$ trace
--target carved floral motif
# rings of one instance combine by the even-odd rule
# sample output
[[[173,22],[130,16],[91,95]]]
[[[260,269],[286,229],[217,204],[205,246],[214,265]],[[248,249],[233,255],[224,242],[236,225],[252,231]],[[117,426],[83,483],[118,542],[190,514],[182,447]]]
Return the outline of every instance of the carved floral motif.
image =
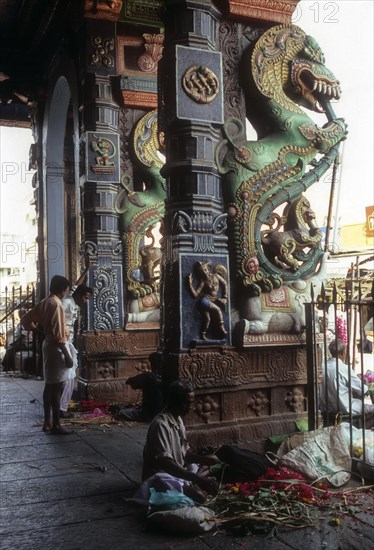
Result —
[[[218,78],[212,70],[207,67],[199,65],[192,65],[184,74],[182,80],[182,86],[186,94],[197,103],[204,104],[211,103],[217,96],[219,92],[219,82]]]
[[[107,380],[97,383],[90,383],[87,388],[88,398],[90,400],[97,401],[106,400],[111,401],[115,398],[120,400],[123,396],[127,389],[126,384],[126,380]]]
[[[119,328],[119,307],[118,300],[119,292],[117,276],[117,272],[109,266],[99,265],[94,272],[95,283],[94,288],[94,325],[95,329],[104,329]]]
[[[258,390],[248,395],[248,408],[255,413],[256,416],[260,416],[264,412],[268,414],[269,400],[266,394],[262,390]]]
[[[238,70],[241,52],[239,35],[238,30],[238,25],[232,22],[225,21],[220,23],[219,31],[220,49],[222,53],[223,65],[223,78],[224,86],[225,118],[236,117],[240,119],[245,119],[245,106],[244,95],[241,86],[239,85]]]
[[[275,350],[268,356],[267,373],[266,377],[268,381],[281,381],[305,379],[306,377],[305,351],[299,349],[293,350],[286,349],[282,350]]]
[[[140,70],[144,72],[155,72],[157,69],[158,62],[161,58],[163,49],[164,35],[162,34],[150,34],[146,33],[142,35],[146,43],[144,44],[145,52],[138,59],[137,63]]]
[[[219,405],[212,397],[208,396],[199,396],[196,404],[194,409],[198,416],[199,416],[203,419],[205,423],[208,423],[211,416],[214,416],[219,409]]]
[[[128,340],[126,333],[120,331],[102,332],[103,331],[97,332],[88,332],[85,338],[85,348],[88,355],[95,355],[105,353],[110,353],[127,354]]]
[[[83,255],[86,257],[87,256],[92,259],[98,257],[99,254],[105,254],[111,256],[119,256],[122,252],[122,241],[100,241],[97,243],[86,240],[83,247],[84,249]]]
[[[285,398],[285,402],[288,408],[294,412],[304,412],[306,408],[306,398],[302,390],[298,387],[295,387],[286,393]]]
[[[90,57],[90,65],[95,66],[103,65],[108,68],[114,68],[114,57],[111,53],[114,49],[114,38],[104,38],[99,36],[91,37],[91,45],[94,50]]]
[[[251,373],[248,363],[243,356],[228,351],[223,354],[213,352],[198,353],[200,354],[188,355],[183,355],[179,369],[181,377],[189,378],[192,382],[194,387],[199,388],[205,387],[228,386],[235,386],[244,383],[250,383],[253,379],[253,373]]]

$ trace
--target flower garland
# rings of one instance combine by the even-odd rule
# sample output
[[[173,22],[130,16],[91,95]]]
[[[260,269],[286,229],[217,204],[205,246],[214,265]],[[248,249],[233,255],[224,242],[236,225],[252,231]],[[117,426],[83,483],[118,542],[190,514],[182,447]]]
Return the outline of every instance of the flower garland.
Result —
[[[343,342],[346,346],[348,343],[347,323],[346,319],[342,316],[338,316],[336,319],[337,329],[337,338],[343,341]]]

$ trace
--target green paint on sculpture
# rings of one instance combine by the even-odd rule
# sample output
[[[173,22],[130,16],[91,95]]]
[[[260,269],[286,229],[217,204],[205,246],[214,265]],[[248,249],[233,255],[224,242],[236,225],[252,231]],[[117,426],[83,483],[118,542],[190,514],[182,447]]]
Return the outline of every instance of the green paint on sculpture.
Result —
[[[248,295],[257,295],[280,287],[284,281],[297,281],[313,274],[322,254],[320,243],[322,235],[315,224],[314,214],[309,203],[302,193],[324,174],[336,156],[339,142],[345,139],[347,133],[344,121],[334,117],[328,100],[340,98],[340,86],[334,75],[325,67],[323,54],[317,42],[297,26],[275,26],[265,32],[257,42],[251,56],[251,73],[248,74],[247,57],[243,57],[243,79],[246,89],[247,115],[259,136],[259,141],[247,141],[243,124],[237,119],[228,119],[223,128],[225,139],[217,146],[216,161],[223,176],[223,194],[229,221],[230,237],[233,241],[235,268],[238,279],[236,283]],[[318,127],[300,106],[319,112],[326,112],[329,122],[322,128]],[[274,211],[283,205],[284,209],[282,215]],[[323,154],[322,158],[316,161],[316,156]]]
[[[117,197],[115,207],[120,216],[120,221],[124,251],[124,275],[129,293],[136,299],[146,296],[154,295],[158,305],[159,278],[153,273],[160,262],[160,249],[154,246],[154,239],[152,232],[155,226],[163,217],[165,208],[164,203],[166,196],[165,181],[159,172],[163,164],[158,155],[160,144],[156,111],[151,111],[142,117],[135,126],[133,141],[133,151],[137,161],[137,166],[144,184],[144,191],[133,191],[130,187],[131,182],[127,176],[123,175],[121,179],[122,188]],[[143,246],[142,242],[145,236],[151,239],[151,245]]]

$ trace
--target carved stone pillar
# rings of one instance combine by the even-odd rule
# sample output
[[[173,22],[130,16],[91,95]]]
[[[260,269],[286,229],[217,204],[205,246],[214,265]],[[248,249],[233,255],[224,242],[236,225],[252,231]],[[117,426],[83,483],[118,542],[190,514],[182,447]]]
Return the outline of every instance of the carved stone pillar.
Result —
[[[234,295],[236,280],[235,273],[229,274],[226,216],[222,201],[222,187],[215,156],[220,154],[216,146],[221,138],[221,125],[232,116],[240,118],[245,126],[246,104],[240,81],[240,70],[243,51],[263,32],[263,27],[248,24],[258,13],[253,2],[248,3],[181,0],[166,0],[164,16],[165,28],[164,56],[159,66],[159,93],[160,129],[165,131],[166,163],[162,173],[166,177],[168,194],[165,212],[164,227],[162,323],[165,379],[186,378],[191,380],[195,389],[195,402],[185,420],[191,445],[216,445],[221,443],[250,444],[253,449],[262,450],[266,436],[293,431],[295,420],[306,415],[306,351],[299,337],[286,337],[278,342],[266,341],[231,343],[230,291]],[[206,281],[213,275],[221,276],[216,285],[219,298],[227,297],[226,307],[221,309],[224,333],[219,330],[217,318],[207,319],[205,306],[216,297],[209,293],[200,300]],[[230,17],[230,21],[220,17],[213,4]],[[201,264],[210,264],[209,275],[202,273]],[[234,17],[233,5],[242,10],[241,17]],[[250,13],[244,7],[251,4]],[[230,213],[230,205],[226,203],[226,210]]]
[[[227,216],[223,214],[221,192],[221,179],[214,162],[214,153],[223,119],[222,61],[217,42],[217,11],[210,1],[169,0],[165,2],[165,55],[159,67],[160,96],[159,105],[162,128],[165,132],[167,159],[163,172],[167,181],[168,197],[166,204],[164,235],[164,272],[162,325],[164,346],[171,359],[168,376],[178,376],[178,355],[184,350],[205,345],[226,345],[230,343],[230,329],[227,240],[225,233]],[[217,296],[209,296],[204,287],[199,294],[199,286],[209,285],[209,281],[215,281]],[[208,264],[209,275],[205,275],[201,272],[199,263]],[[215,302],[215,297],[223,301],[212,310],[211,302]],[[171,363],[177,370],[171,375]]]
[[[84,38],[85,64],[81,69],[81,172],[83,228],[83,249],[94,265],[89,274],[89,283],[94,289],[93,299],[89,302],[88,329],[81,338],[81,366],[78,382],[79,395],[88,399],[119,402],[128,405],[139,399],[139,394],[126,385],[127,379],[149,368],[149,355],[157,348],[159,341],[158,325],[145,328],[140,324],[124,329],[123,303],[128,310],[128,295],[124,296],[128,282],[130,265],[137,268],[138,264],[129,260],[128,247],[121,245],[132,237],[140,238],[139,233],[128,227],[133,216],[140,213],[137,220],[144,233],[148,214],[154,212],[149,207],[142,210],[142,200],[136,203],[139,212],[133,211],[123,220],[126,207],[117,209],[119,197],[127,196],[122,185],[122,195],[118,191],[121,178],[131,178],[130,193],[132,199],[135,191],[143,192],[142,179],[133,173],[134,148],[132,141],[134,127],[149,109],[153,110],[157,105],[157,62],[163,37],[159,30],[160,21],[153,22],[154,33],[149,33],[149,27],[141,28],[146,24],[138,20],[135,33],[130,27],[133,23],[130,16],[144,15],[137,2],[126,2],[120,11],[122,2],[92,2],[86,0],[86,34]],[[133,186],[133,178],[139,187]],[[122,221],[117,212],[121,211]]]
[[[83,74],[84,86],[83,103],[81,107],[82,117],[81,150],[81,168],[80,175],[82,188],[83,236],[83,247],[85,254],[89,256],[94,265],[89,274],[89,284],[94,290],[94,295],[88,306],[88,329],[105,330],[123,328],[122,258],[120,236],[118,226],[118,215],[114,209],[114,205],[120,179],[119,120],[119,105],[114,101],[111,77],[116,72],[114,50],[114,24],[110,22],[100,22],[88,20],[86,27],[86,65]]]

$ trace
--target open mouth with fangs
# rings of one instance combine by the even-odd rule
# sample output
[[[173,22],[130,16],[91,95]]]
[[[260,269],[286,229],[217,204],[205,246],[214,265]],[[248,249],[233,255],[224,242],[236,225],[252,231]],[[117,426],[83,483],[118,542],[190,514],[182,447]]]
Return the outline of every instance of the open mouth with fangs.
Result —
[[[326,112],[326,104],[327,106],[332,99],[339,100],[341,96],[340,82],[327,69],[319,71],[320,70],[314,70],[306,64],[297,64],[293,72],[292,79],[293,83],[299,88],[303,97],[308,103],[312,105],[313,110],[322,113]]]

